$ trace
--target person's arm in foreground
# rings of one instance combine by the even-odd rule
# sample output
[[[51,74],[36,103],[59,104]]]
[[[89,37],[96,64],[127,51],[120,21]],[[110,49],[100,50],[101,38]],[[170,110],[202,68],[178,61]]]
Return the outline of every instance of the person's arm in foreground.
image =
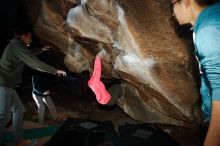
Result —
[[[220,26],[212,25],[208,25],[210,26],[206,26],[198,32],[198,36],[200,41],[199,44],[201,44],[200,49],[201,53],[203,57],[202,64],[203,70],[206,75],[207,78],[210,85],[212,100],[211,116],[211,120],[209,126],[207,135],[205,139],[204,146],[220,146],[220,59],[219,61],[220,53],[220,43],[219,45],[220,39]]]
[[[207,135],[205,141],[204,146],[220,146],[220,101],[212,101],[212,102],[211,119]]]

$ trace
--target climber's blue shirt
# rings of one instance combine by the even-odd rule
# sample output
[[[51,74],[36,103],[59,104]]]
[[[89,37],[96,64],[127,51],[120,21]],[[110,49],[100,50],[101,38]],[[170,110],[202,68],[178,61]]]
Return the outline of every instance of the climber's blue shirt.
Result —
[[[196,54],[199,62],[200,63],[201,75],[201,86],[200,91],[202,98],[203,102],[202,109],[207,120],[210,120],[211,106],[211,101],[214,100],[220,100],[220,3],[217,3],[213,5],[208,7],[201,12],[198,17],[195,23],[194,28],[194,42],[196,50]]]

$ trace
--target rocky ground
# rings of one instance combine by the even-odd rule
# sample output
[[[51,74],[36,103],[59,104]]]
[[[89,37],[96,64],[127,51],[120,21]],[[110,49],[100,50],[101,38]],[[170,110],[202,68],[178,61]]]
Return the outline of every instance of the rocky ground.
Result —
[[[83,119],[100,120],[109,120],[113,122],[115,126],[122,125],[126,123],[141,123],[133,119],[132,119],[127,115],[117,106],[109,107],[102,106],[97,103],[93,94],[91,93],[86,97],[81,97],[80,88],[80,84],[76,85],[72,87],[67,87],[64,85],[58,85],[51,88],[52,95],[51,96],[56,106],[59,116],[58,120],[61,122],[65,121],[66,118],[70,117]],[[175,139],[180,142],[182,146],[201,146],[204,138],[205,128],[200,128],[198,127],[194,129],[190,129],[186,128],[167,125],[156,124]],[[26,83],[20,91],[19,89],[19,93],[24,104],[26,109],[25,120],[37,122],[37,107],[31,95],[32,89],[30,82],[27,82]],[[47,109],[45,116],[45,124],[52,123],[50,119],[50,115]],[[30,77],[26,76],[26,81],[30,80]]]

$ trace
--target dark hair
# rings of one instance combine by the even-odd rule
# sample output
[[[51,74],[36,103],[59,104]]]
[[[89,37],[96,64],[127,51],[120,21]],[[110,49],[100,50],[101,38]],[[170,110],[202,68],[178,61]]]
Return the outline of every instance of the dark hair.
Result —
[[[31,29],[26,27],[26,28],[21,27],[23,28],[18,27],[20,28],[16,28],[14,32],[15,37],[19,38],[23,35],[25,35],[29,33],[31,33]]]
[[[217,2],[220,2],[220,0],[195,0],[200,6],[211,5]]]

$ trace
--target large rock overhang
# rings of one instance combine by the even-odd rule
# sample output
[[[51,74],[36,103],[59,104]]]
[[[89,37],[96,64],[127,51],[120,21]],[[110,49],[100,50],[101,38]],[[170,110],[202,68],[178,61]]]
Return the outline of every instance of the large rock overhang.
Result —
[[[172,14],[168,0],[141,0],[137,1],[129,0],[87,0],[82,1],[66,0],[65,1],[57,0],[50,1],[44,0],[40,1],[34,0],[30,1],[24,0],[33,23],[35,32],[40,38],[49,42],[60,49],[66,56],[64,62],[71,72],[81,72],[85,70],[93,71],[93,62],[95,57],[103,48],[106,52],[102,57],[102,61],[103,67],[102,74],[104,78],[116,78],[122,80],[121,85],[123,92],[122,98],[117,103],[124,111],[133,118],[144,122],[153,123],[171,124],[181,126],[192,126],[200,122],[200,117],[196,113],[197,109],[196,107],[199,97],[196,81],[195,69],[196,67],[193,52],[193,47],[190,38],[182,38],[178,36],[171,21]]]

